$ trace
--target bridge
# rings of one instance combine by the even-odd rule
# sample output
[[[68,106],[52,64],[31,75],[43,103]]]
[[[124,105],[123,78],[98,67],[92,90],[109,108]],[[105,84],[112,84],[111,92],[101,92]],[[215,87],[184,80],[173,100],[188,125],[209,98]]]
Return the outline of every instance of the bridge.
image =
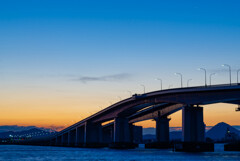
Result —
[[[132,147],[141,140],[142,134],[142,127],[134,126],[133,123],[151,119],[155,120],[156,124],[156,132],[157,144],[161,145],[169,142],[169,120],[168,116],[177,111],[182,110],[182,142],[191,142],[196,143],[205,142],[205,126],[203,118],[203,105],[218,103],[227,103],[240,105],[240,84],[233,84],[231,85],[223,85],[207,86],[162,90],[141,94],[136,94],[131,97],[116,103],[82,120],[64,129],[56,134],[51,140],[51,145],[62,146],[93,147],[107,145],[111,147]]]

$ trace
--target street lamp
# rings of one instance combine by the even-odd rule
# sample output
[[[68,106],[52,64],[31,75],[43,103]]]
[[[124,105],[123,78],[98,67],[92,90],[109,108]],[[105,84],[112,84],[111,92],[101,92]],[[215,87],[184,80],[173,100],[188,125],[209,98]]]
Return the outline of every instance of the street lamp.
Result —
[[[187,83],[187,87],[189,87],[189,82],[193,79],[188,79]]]
[[[240,70],[239,68],[237,71],[237,83],[240,83],[238,82],[238,78]]]
[[[197,70],[203,70],[205,74],[205,86],[207,86],[207,73],[205,68],[200,68]]]
[[[222,66],[224,67],[225,66],[229,68],[229,74],[230,84],[231,86],[231,66],[227,64],[223,64]]]
[[[155,79],[160,81],[161,89],[162,91],[162,79],[159,78]]]
[[[216,74],[217,73],[212,73],[209,75],[209,79],[210,83],[209,81],[210,85],[211,87],[211,80],[212,76]]]
[[[145,87],[142,83],[141,86],[143,87],[144,93],[145,95]]]
[[[175,73],[175,75],[179,75],[181,79],[181,89],[183,87],[182,78],[182,74],[180,73]]]

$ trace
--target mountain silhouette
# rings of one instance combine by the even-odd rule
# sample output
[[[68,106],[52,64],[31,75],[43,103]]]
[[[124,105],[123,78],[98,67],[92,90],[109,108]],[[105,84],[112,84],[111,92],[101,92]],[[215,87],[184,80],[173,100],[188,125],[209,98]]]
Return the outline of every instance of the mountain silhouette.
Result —
[[[231,134],[236,134],[240,139],[240,131],[236,128],[233,127],[226,123],[222,122],[221,122],[210,128],[210,126],[208,126],[209,130],[206,130],[206,137],[210,138],[215,141],[220,141],[224,140],[226,135],[227,131]],[[156,139],[155,132],[155,128],[144,128],[143,135],[143,140],[154,140]],[[179,127],[177,128],[173,128],[171,129],[176,131],[171,131],[169,135],[171,141],[174,140],[181,140],[182,138],[182,131],[178,129],[182,129]],[[238,127],[240,126],[236,126],[234,127]]]
[[[44,131],[53,132],[63,129],[63,127],[61,126],[52,126],[48,128],[41,127],[31,126],[26,126],[10,125],[2,125],[4,126],[0,126],[0,133],[12,131],[15,132],[19,132],[28,130],[33,129],[35,128],[40,129]]]
[[[225,139],[226,133],[236,134],[236,135],[240,136],[240,131],[226,123],[222,122],[220,123],[219,123],[214,126],[209,130],[208,131],[206,134],[206,137],[210,138],[215,141],[219,141]]]
[[[14,138],[27,138],[25,137],[32,138],[37,138],[51,135],[56,132],[51,132],[44,130],[43,130],[40,128],[33,128],[31,129],[20,131],[15,132],[13,131],[4,132],[0,133],[0,137],[1,139]]]

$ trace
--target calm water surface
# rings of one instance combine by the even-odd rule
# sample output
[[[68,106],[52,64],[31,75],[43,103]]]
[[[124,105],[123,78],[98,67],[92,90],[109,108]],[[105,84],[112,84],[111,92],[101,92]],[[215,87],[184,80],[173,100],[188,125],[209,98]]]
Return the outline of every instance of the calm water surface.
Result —
[[[160,150],[139,148],[130,150],[115,150],[106,148],[98,149],[75,148],[61,147],[51,147],[33,146],[11,145],[0,145],[0,160],[7,161],[27,161],[32,160],[40,161],[44,160],[49,161],[54,160],[60,161],[64,160],[68,161],[83,160],[117,160],[121,161],[130,160],[148,160],[146,161],[155,160],[214,160],[225,161],[230,160],[240,160],[240,152],[224,152],[222,146],[216,146],[215,152],[194,153],[174,152],[170,150]]]

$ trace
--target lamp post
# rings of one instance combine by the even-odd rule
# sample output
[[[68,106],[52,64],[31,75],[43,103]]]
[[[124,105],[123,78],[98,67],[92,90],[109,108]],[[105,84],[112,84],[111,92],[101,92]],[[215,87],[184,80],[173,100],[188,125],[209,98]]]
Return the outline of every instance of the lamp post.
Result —
[[[207,85],[207,72],[205,68],[200,68],[197,70],[203,70],[205,74],[205,88]]]
[[[211,87],[211,80],[212,76],[216,74],[217,73],[211,73],[209,76],[209,81]]]
[[[231,84],[231,66],[227,64],[223,64],[222,66],[224,67],[225,66],[229,68],[229,74],[230,86]]]
[[[182,78],[182,74],[180,73],[175,73],[175,75],[179,75],[181,79],[181,89],[183,87]]]
[[[145,87],[142,83],[141,86],[143,87],[144,95],[145,93]]]
[[[237,85],[239,83],[238,80],[239,76],[238,78],[240,70],[239,68],[237,71]]]
[[[162,89],[162,79],[159,78],[155,79],[160,81],[161,91]]]
[[[188,79],[187,83],[187,87],[189,87],[189,82],[193,79]]]

